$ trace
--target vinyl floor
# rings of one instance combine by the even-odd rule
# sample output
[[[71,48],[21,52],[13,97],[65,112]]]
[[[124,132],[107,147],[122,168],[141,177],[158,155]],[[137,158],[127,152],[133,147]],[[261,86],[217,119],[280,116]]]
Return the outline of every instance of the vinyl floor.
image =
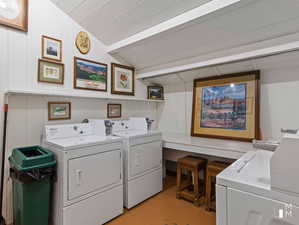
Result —
[[[122,215],[111,221],[106,224],[109,225],[216,225],[216,216],[215,212],[209,212],[205,211],[204,206],[197,207],[188,201],[176,199],[176,194],[175,177],[167,177],[165,180],[164,191],[151,198],[140,204],[132,209],[128,210]]]

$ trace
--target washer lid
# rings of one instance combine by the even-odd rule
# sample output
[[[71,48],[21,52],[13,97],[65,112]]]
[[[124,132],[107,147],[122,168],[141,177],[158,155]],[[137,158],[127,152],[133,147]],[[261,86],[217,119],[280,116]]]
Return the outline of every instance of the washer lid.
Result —
[[[299,206],[299,196],[288,195],[287,193],[279,192],[271,189],[270,162],[273,152],[261,150],[254,152],[249,152],[223,171],[217,176],[217,184],[231,188],[255,194],[269,198],[274,199]]]
[[[46,143],[50,145],[54,145],[59,148],[62,148],[63,150],[67,150],[84,147],[93,146],[99,144],[103,144],[111,142],[121,141],[121,139],[120,137],[110,136],[103,136],[89,135],[91,136],[86,136],[67,138],[59,138],[46,141]]]
[[[121,131],[117,131],[113,132],[113,135],[121,137],[125,137],[128,138],[133,137],[146,136],[158,134],[161,134],[161,132],[157,131],[153,131],[137,130],[123,130]]]

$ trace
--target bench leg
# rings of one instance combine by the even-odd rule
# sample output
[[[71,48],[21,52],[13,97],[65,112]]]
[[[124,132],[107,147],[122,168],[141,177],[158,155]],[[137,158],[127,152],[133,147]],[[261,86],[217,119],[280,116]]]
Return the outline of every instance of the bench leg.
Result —
[[[178,200],[179,199],[181,198],[180,192],[181,194],[181,180],[182,182],[181,178],[182,174],[181,172],[181,168],[178,164],[177,167],[177,192],[176,196]]]
[[[211,207],[211,175],[210,177],[209,173],[207,173],[206,180],[206,191],[205,189],[206,193],[205,197],[206,205],[206,210],[209,211],[210,211]]]
[[[199,206],[199,170],[197,169],[193,172],[194,176],[194,198],[195,196],[194,201],[194,205]]]

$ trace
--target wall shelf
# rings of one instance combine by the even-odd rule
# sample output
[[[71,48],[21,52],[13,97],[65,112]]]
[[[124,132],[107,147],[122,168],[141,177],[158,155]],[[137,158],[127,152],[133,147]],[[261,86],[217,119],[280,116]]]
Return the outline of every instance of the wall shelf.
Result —
[[[45,91],[37,90],[39,91],[33,90],[8,90],[5,94],[9,96],[12,95],[23,95],[40,96],[44,96],[61,97],[80,98],[95,99],[104,100],[108,100],[127,101],[146,102],[158,103],[162,103],[165,101],[163,100],[152,100],[141,98],[130,97],[124,96],[116,96],[112,95],[106,96],[95,96],[92,94],[87,93],[85,94],[80,93],[76,94],[75,93],[65,94],[66,93],[56,91],[56,92]]]

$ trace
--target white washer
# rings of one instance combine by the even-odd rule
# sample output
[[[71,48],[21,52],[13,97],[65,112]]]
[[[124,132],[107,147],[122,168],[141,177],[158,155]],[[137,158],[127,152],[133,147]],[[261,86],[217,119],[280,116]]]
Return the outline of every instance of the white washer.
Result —
[[[45,126],[43,146],[55,153],[58,162],[57,175],[57,181],[54,185],[54,192],[53,219],[54,225],[100,225],[123,213],[123,193],[122,170],[123,166],[122,151],[122,139],[117,137],[109,137],[105,136],[105,125],[96,132],[92,124],[70,124],[68,125],[59,125]]]
[[[255,152],[249,152],[217,176],[216,195],[217,193],[217,225],[299,225],[299,195],[274,190],[271,184],[270,167],[271,158],[275,153],[267,151],[259,150]],[[286,165],[281,165],[279,166],[283,167]]]
[[[163,187],[162,176],[162,134],[158,131],[147,131],[147,124],[145,118],[129,118],[131,120],[113,121],[113,134],[120,137],[123,137],[124,161],[124,206],[129,209],[133,207],[154,195],[162,191]],[[90,120],[91,123],[95,123],[95,120]]]

